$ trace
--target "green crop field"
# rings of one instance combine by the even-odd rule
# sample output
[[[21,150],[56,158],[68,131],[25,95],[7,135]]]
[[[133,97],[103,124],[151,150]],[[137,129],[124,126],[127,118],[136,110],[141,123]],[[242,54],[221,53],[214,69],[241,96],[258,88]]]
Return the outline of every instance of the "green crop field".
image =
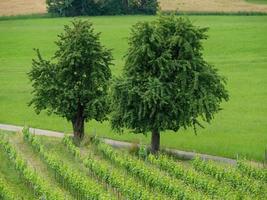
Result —
[[[204,44],[204,57],[217,68],[221,74],[227,77],[228,81],[227,89],[230,93],[230,101],[223,104],[223,109],[211,124],[204,124],[206,129],[199,129],[197,137],[192,130],[181,130],[177,133],[167,132],[162,134],[162,146],[167,147],[235,158],[237,154],[255,160],[262,161],[264,157],[264,152],[267,147],[267,125],[266,121],[267,107],[267,36],[267,16],[188,16],[197,25],[210,28],[208,32],[209,38]],[[35,57],[33,48],[39,48],[47,59],[56,51],[54,42],[57,38],[57,34],[63,30],[63,25],[68,23],[72,18],[48,18],[46,19],[32,19],[0,20],[0,123],[24,125],[46,129],[70,132],[72,127],[64,120],[55,116],[48,116],[44,113],[38,116],[27,105],[31,97],[31,88],[26,73],[31,69],[31,60]],[[113,49],[114,63],[112,70],[114,76],[119,75],[124,62],[123,57],[127,49],[127,39],[129,35],[131,26],[138,21],[153,20],[153,16],[104,16],[102,17],[88,17],[94,24],[96,31],[102,32],[101,39],[106,46]],[[150,135],[145,136],[129,134],[120,135],[111,131],[109,122],[99,123],[93,121],[86,124],[86,133],[117,139],[145,143],[149,143]]]
[[[115,150],[108,145],[103,143],[97,138],[91,138],[78,147],[73,144],[72,139],[66,136],[62,139],[36,136],[30,133],[25,129],[22,133],[11,133],[1,132],[0,139],[0,156],[1,160],[0,169],[0,199],[25,199],[29,200],[33,199],[66,200],[79,199],[83,200],[96,199],[106,200],[125,199],[169,200],[174,199],[266,199],[267,195],[267,174],[265,169],[254,167],[243,161],[239,161],[236,167],[225,165],[220,165],[214,162],[207,162],[197,158],[189,162],[178,162],[172,158],[165,155],[155,156],[150,154],[144,157],[144,153],[135,154],[124,151]],[[142,160],[146,157],[146,161]]]

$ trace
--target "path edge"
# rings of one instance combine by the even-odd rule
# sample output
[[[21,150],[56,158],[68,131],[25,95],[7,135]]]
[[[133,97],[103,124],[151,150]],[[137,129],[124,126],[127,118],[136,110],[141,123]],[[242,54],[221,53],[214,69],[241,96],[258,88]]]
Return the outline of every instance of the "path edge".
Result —
[[[185,151],[169,148],[164,148],[163,151],[172,155],[180,159],[189,160],[191,160],[197,157],[199,157],[204,160],[208,160],[225,163],[233,165],[236,165],[236,160],[228,158],[217,156],[192,152]],[[39,135],[51,137],[56,137],[60,138],[64,137],[64,133],[55,131],[39,129],[35,128],[30,128],[30,132],[36,135]],[[128,142],[115,140],[107,138],[101,138],[103,142],[112,146],[116,148],[129,148],[133,146],[135,144]],[[13,132],[21,132],[23,128],[23,126],[10,125],[6,124],[0,124],[0,130],[8,131]]]

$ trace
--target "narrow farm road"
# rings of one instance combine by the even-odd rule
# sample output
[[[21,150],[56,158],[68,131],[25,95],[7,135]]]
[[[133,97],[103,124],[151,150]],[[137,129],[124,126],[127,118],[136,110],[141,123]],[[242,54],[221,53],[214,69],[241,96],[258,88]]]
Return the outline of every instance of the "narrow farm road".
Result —
[[[33,128],[30,128],[30,132],[35,134],[37,135],[41,135],[53,137],[64,137],[64,133],[60,132],[45,130]],[[23,128],[23,126],[10,125],[4,124],[0,124],[0,130],[2,130],[14,132],[21,132]]]
[[[229,164],[234,165],[236,164],[236,160],[222,157],[204,154],[201,154],[193,152],[189,152],[173,149],[168,149],[168,148],[164,150],[178,157],[179,158],[190,160],[198,156],[205,160],[210,160]],[[30,128],[30,132],[39,135],[51,137],[56,137],[60,138],[64,137],[64,133],[60,132],[53,131],[40,129],[34,128]],[[103,138],[103,141],[108,144],[114,147],[119,148],[124,148],[131,147],[133,143],[127,142],[119,141],[106,138]],[[0,130],[15,132],[21,132],[23,128],[23,126],[10,125],[4,124],[0,124]]]

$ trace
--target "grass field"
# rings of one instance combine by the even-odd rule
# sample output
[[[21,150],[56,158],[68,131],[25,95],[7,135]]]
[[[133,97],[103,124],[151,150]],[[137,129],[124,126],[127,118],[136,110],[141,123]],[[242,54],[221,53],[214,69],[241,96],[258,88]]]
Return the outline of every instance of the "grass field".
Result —
[[[230,92],[230,101],[223,105],[223,110],[216,117],[212,124],[205,124],[206,129],[199,129],[197,137],[192,130],[181,130],[177,133],[167,132],[162,135],[162,146],[234,158],[238,154],[254,160],[264,160],[264,149],[267,148],[267,125],[266,120],[267,102],[267,70],[266,66],[267,60],[267,40],[266,36],[267,28],[267,16],[189,16],[195,25],[211,27],[208,33],[209,39],[204,43],[205,51],[205,58],[219,69],[221,74],[228,78],[228,88]],[[39,48],[47,59],[56,51],[54,42],[57,38],[57,34],[61,32],[64,24],[69,23],[70,18],[55,18],[53,19],[35,19],[0,21],[0,123],[15,124],[22,125],[27,124],[34,127],[70,132],[72,127],[64,120],[55,116],[48,116],[44,113],[37,115],[27,105],[31,97],[31,88],[26,73],[31,69],[31,60],[34,56],[33,48]],[[114,61],[112,68],[113,75],[120,74],[124,61],[123,56],[127,48],[127,39],[131,25],[141,20],[150,20],[154,18],[149,16],[115,16],[113,17],[87,17],[94,23],[96,31],[102,32],[101,39],[106,46],[113,49]],[[116,139],[146,143],[150,141],[150,136],[146,136],[129,134],[119,135],[111,131],[108,121],[102,124],[93,121],[86,124],[86,132]]]
[[[157,157],[150,155],[146,157],[146,161],[136,155],[125,150],[123,151],[116,150],[109,146],[100,142],[91,142],[88,140],[79,147],[73,145],[71,138],[64,137],[64,139],[33,136],[27,132],[14,134],[5,132],[0,132],[0,156],[1,160],[0,167],[0,177],[5,188],[16,200],[25,199],[29,200],[36,199],[73,200],[71,199],[104,199],[108,200],[123,199],[145,199],[149,200],[196,199],[265,199],[267,196],[267,171],[260,167],[251,166],[247,163],[242,161],[236,166],[223,165],[215,162],[206,162],[196,158],[192,161],[178,161],[167,156],[162,155]],[[0,197],[8,194],[2,192],[0,184]]]

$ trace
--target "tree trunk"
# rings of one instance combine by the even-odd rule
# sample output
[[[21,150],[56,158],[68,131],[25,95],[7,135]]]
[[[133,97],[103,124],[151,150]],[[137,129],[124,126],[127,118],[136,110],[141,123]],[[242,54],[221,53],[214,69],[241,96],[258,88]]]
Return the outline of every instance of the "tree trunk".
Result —
[[[84,119],[83,114],[84,110],[82,106],[80,105],[78,105],[77,113],[73,120],[72,121],[73,130],[74,136],[75,141],[79,142],[80,141],[84,138]]]
[[[123,2],[123,6],[126,8],[128,8],[128,0],[122,0]]]
[[[147,0],[141,0],[141,8],[144,8],[145,3],[146,5]]]
[[[159,150],[160,146],[160,134],[158,130],[154,130],[152,131],[151,142],[151,152],[152,154],[156,154]]]
[[[124,11],[123,9],[124,14],[127,14],[128,12],[129,5],[128,0],[123,0],[123,7]]]

